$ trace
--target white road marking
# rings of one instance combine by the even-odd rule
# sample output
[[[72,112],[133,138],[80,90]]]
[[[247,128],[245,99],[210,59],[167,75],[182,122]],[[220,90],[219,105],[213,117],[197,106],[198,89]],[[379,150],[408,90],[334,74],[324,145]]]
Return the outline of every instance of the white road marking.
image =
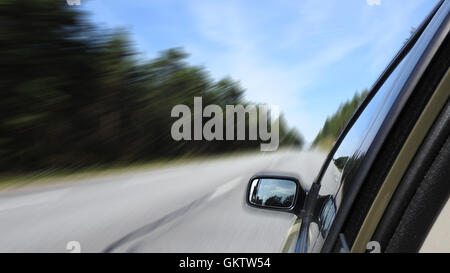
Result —
[[[237,186],[241,182],[242,178],[242,176],[240,176],[222,185],[216,189],[213,193],[208,199],[209,201],[214,199],[225,194],[230,191]]]
[[[132,176],[125,180],[121,181],[120,189],[121,188],[129,188],[131,187],[143,185],[148,183],[163,179],[167,179],[167,178],[169,174],[164,173],[162,174],[157,174],[152,176],[151,180],[148,179],[148,175],[146,172],[145,174],[141,174]]]

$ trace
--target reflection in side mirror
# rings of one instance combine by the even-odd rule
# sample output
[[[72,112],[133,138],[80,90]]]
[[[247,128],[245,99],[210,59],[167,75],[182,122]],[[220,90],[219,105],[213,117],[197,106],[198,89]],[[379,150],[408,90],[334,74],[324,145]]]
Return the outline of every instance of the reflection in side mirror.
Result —
[[[276,210],[289,212],[293,212],[300,207],[300,210],[306,195],[305,191],[301,188],[298,178],[287,176],[266,175],[254,176],[250,181],[248,189],[247,202],[250,206],[266,209]]]
[[[289,208],[293,206],[297,185],[294,181],[264,178],[258,179],[259,178],[252,180],[249,199],[251,203],[255,205],[271,207],[280,208]]]

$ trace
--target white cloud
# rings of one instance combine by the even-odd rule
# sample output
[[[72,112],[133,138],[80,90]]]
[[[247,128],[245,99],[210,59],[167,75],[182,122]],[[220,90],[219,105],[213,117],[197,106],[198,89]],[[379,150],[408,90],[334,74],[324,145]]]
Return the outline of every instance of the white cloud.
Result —
[[[241,82],[242,86],[247,89],[246,98],[252,102],[279,105],[290,126],[296,126],[309,142],[314,138],[327,116],[337,109],[338,105],[329,104],[326,114],[322,109],[314,112],[315,105],[310,102],[311,97],[320,95],[311,93],[323,91],[317,87],[327,86],[327,77],[333,77],[333,64],[342,61],[343,69],[355,56],[366,59],[367,65],[361,68],[365,74],[373,75],[374,80],[407,37],[410,27],[418,25],[410,17],[422,6],[431,0],[421,0],[409,1],[407,6],[401,1],[387,1],[383,3],[386,9],[376,11],[360,2],[358,6],[346,3],[342,5],[342,0],[330,0],[322,1],[312,0],[292,1],[288,0],[266,1],[243,1],[235,0],[219,1],[197,0],[182,1],[174,0],[154,0],[150,6],[148,0],[134,0],[128,7],[145,13],[145,9],[161,9],[165,18],[164,12],[180,13],[179,2],[188,13],[190,18],[163,25],[165,29],[171,27],[179,30],[181,35],[186,30],[195,32],[189,40],[175,39],[169,47],[184,46],[191,55],[189,63],[204,65],[214,78],[218,79],[228,75]],[[89,1],[83,8],[100,11],[95,20],[99,22],[108,22],[111,26],[124,25],[130,19],[114,13],[111,5],[106,6],[98,1]],[[142,30],[133,38],[144,52],[154,52],[168,47],[167,37],[154,37],[151,30]],[[381,0],[365,0],[368,6],[381,6]],[[347,84],[352,91],[367,87],[373,82],[368,82],[366,86]],[[346,4],[360,9],[352,12]],[[154,39],[165,41],[162,46]],[[360,49],[364,49],[365,54],[361,56]],[[179,26],[180,21],[186,24]]]
[[[220,53],[200,44],[191,44],[187,46],[188,51],[192,53],[195,61],[201,61],[211,70],[214,77],[218,78],[228,75],[240,81],[243,87],[247,89],[246,96],[248,100],[257,103],[266,103],[280,106],[280,110],[285,116],[290,126],[295,126],[310,141],[314,138],[323,123],[317,122],[311,114],[306,112],[306,107],[302,107],[302,95],[322,74],[322,69],[327,66],[342,59],[348,54],[367,43],[367,37],[356,36],[336,41],[330,41],[326,46],[322,46],[314,53],[299,60],[297,64],[284,63],[268,51],[273,46],[277,46],[276,41],[268,46],[267,41],[274,40],[273,32],[267,33],[251,20],[246,19],[246,8],[234,1],[228,1],[224,4],[216,4],[213,0],[189,5],[197,22],[197,27],[201,35],[222,48]],[[287,33],[282,33],[276,37],[286,41],[300,31],[294,29]],[[316,23],[324,20],[323,18],[308,18]]]
[[[370,6],[375,6],[373,5],[380,6],[381,4],[381,0],[366,0],[367,4]]]
[[[354,24],[364,26],[347,31],[341,31],[339,26],[334,27],[327,21],[339,1],[335,0],[328,1],[323,15],[317,0],[305,1],[295,5],[290,2],[286,2],[289,6],[290,17],[277,30],[262,28],[261,26],[271,25],[275,18],[271,12],[263,13],[262,9],[252,9],[239,1],[230,0],[225,2],[205,1],[192,1],[187,5],[195,20],[197,32],[209,43],[191,41],[187,46],[188,52],[192,53],[192,61],[204,64],[216,79],[229,75],[233,78],[240,80],[243,87],[247,89],[246,98],[252,102],[279,105],[290,126],[296,126],[309,142],[314,138],[327,115],[337,109],[338,105],[330,105],[330,112],[322,115],[312,115],[309,111],[311,107],[305,99],[325,75],[323,71],[365,46],[371,61],[366,69],[376,76],[389,60],[391,50],[394,54],[397,48],[392,48],[392,41],[402,35],[409,14],[418,7],[418,2],[408,5],[399,16],[397,9],[388,9],[381,20],[375,20],[367,14],[368,10],[353,18]],[[278,52],[293,50],[292,59],[280,58]],[[316,42],[308,50],[309,54],[294,54],[313,42]],[[367,0],[368,5],[380,5],[382,0]],[[323,35],[328,35],[327,39],[323,39]],[[296,17],[295,11],[299,12]]]

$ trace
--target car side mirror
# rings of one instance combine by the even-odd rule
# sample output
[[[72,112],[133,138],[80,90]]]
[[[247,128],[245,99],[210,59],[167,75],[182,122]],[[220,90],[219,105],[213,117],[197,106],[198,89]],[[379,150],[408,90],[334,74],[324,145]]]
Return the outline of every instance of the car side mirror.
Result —
[[[302,209],[306,196],[306,192],[302,187],[299,180],[293,176],[273,175],[267,174],[269,175],[257,175],[252,177],[249,182],[246,199],[247,199],[247,204],[253,207],[259,208],[293,213],[297,213]]]

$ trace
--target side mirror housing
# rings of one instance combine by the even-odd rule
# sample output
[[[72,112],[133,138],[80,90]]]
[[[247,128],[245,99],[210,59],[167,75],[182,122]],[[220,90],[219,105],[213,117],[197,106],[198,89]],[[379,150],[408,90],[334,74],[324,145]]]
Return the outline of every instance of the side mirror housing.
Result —
[[[302,187],[299,178],[294,176],[290,176],[275,174],[260,174],[252,177],[249,182],[247,191],[246,200],[247,204],[252,207],[298,214],[303,207],[306,196],[306,192]]]

